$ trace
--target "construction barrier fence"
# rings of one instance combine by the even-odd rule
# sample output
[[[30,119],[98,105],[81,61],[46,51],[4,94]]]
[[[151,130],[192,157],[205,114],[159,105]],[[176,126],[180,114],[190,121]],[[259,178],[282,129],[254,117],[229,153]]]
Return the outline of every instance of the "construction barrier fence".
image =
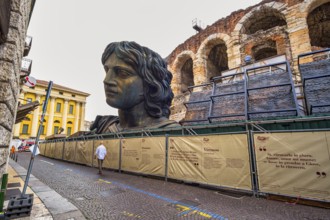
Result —
[[[233,133],[227,133],[207,135],[184,135],[141,137],[132,137],[105,139],[65,141],[47,141],[39,144],[41,154],[48,157],[96,167],[98,162],[94,157],[95,149],[102,141],[108,152],[102,167],[111,169],[168,178],[249,192],[256,194],[275,194],[307,199],[330,202],[330,146],[330,131],[313,130],[313,131],[257,132],[253,131]]]
[[[330,143],[330,131],[318,132],[300,132],[278,133],[255,133],[253,136],[255,150],[259,190],[263,192],[275,194],[287,195],[299,198],[309,198],[324,201],[330,201],[330,148],[328,143]]]

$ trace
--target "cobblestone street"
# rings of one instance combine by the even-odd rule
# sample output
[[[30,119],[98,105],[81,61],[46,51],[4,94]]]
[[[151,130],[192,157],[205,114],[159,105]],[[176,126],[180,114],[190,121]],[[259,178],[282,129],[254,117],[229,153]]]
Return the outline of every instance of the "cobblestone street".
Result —
[[[180,183],[167,182],[162,179],[150,178],[106,170],[102,176],[97,175],[97,169],[93,168],[51,159],[41,156],[36,156],[34,164],[32,174],[37,178],[52,188],[80,209],[87,219],[206,219],[290,219],[309,220],[316,219],[321,220],[330,219],[330,210],[302,205],[295,205],[283,202],[267,200],[262,198],[254,198],[250,196],[241,196],[235,197],[222,194],[218,191]],[[30,158],[30,153],[20,153],[18,157],[18,163],[27,169]]]

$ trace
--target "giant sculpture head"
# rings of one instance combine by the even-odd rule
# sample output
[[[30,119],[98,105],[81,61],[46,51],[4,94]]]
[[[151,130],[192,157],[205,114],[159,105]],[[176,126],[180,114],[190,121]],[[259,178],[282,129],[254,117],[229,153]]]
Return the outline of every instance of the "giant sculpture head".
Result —
[[[169,118],[171,102],[173,98],[173,93],[170,86],[172,75],[167,69],[167,65],[160,55],[153,51],[134,42],[123,41],[111,43],[107,46],[102,56],[102,60],[106,73],[104,81],[104,86],[106,94],[107,103],[111,106],[120,109],[128,109],[144,100],[144,105],[145,109],[150,116],[158,118],[165,116]]]
[[[170,107],[173,95],[170,85],[172,78],[172,74],[167,69],[167,65],[160,55],[150,49],[133,42],[122,41],[111,43],[107,46],[102,56],[102,61],[106,74],[103,82],[105,91],[107,104],[118,109],[118,113],[119,117],[109,116],[98,116],[90,129],[97,129],[96,133],[116,132],[116,131],[141,129],[148,128],[160,128],[172,126],[178,126],[177,122],[168,120],[170,113]]]

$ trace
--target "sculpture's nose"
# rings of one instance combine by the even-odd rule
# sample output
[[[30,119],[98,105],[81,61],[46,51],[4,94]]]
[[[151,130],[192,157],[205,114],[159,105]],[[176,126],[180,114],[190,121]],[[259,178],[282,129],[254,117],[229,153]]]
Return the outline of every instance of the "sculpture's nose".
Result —
[[[109,69],[106,73],[103,83],[106,85],[111,86],[115,86],[116,84],[114,80],[114,75],[115,75],[112,69]]]

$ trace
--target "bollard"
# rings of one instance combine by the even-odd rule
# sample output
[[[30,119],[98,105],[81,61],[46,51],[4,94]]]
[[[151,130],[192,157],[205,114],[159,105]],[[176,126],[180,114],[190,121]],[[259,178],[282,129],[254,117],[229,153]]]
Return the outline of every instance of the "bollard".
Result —
[[[8,177],[8,173],[5,173],[4,175],[3,173],[1,186],[0,193],[0,213],[3,213],[3,206],[5,198],[6,188],[7,190]]]
[[[16,154],[15,161],[16,163],[18,159],[18,154]]]

